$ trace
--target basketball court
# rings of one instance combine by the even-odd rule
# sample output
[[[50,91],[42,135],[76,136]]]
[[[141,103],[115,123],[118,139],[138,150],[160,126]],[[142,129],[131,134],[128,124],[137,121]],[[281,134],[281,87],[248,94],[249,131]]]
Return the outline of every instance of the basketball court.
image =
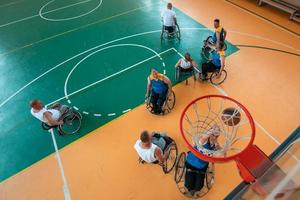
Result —
[[[55,0],[38,2],[31,0],[10,1],[6,0],[0,3],[0,38],[1,42],[0,55],[0,83],[1,87],[0,104],[1,141],[0,146],[0,199],[8,200],[17,199],[159,199],[188,199],[179,192],[174,181],[174,172],[164,174],[160,166],[140,164],[133,146],[143,130],[166,132],[176,142],[179,153],[188,151],[187,145],[183,139],[180,128],[180,118],[184,109],[191,101],[201,96],[214,94],[231,97],[245,106],[253,118],[256,131],[254,143],[266,154],[277,158],[276,162],[286,174],[294,168],[296,188],[299,187],[299,171],[293,167],[299,165],[299,144],[296,136],[299,130],[295,132],[293,139],[285,140],[299,127],[300,97],[300,28],[299,23],[288,20],[285,13],[269,7],[258,7],[255,1],[222,0],[202,1],[172,1],[180,27],[181,39],[161,40],[161,24],[160,13],[166,6],[167,2],[155,0],[142,1],[138,0],[71,0],[59,1]],[[213,33],[213,22],[214,18],[220,18],[222,24],[227,30],[226,70],[228,74],[227,79],[219,86],[189,78],[189,84],[176,82],[174,65],[188,51],[200,66],[204,61],[200,53],[204,40]],[[32,117],[29,111],[29,100],[40,99],[48,106],[58,101],[71,107],[82,115],[81,130],[77,134],[60,136],[56,133],[54,140],[49,133],[41,128],[41,123]],[[146,109],[145,100],[147,77],[153,67],[171,79],[176,98],[175,106],[169,114],[162,116],[153,115]],[[241,181],[235,162],[215,163],[215,178],[213,187],[202,199],[224,199]],[[279,147],[290,150],[279,156]],[[294,140],[296,145],[291,149],[286,147]],[[58,151],[54,150],[53,141],[57,143]],[[251,192],[245,193],[251,199]]]

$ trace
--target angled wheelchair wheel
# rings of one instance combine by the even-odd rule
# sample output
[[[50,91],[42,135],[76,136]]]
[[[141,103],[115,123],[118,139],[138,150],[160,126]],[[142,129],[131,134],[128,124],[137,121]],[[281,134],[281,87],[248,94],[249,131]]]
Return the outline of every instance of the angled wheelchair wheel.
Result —
[[[175,78],[176,82],[180,82],[180,71],[179,67],[176,67],[175,72]]]
[[[205,180],[206,186],[208,189],[209,190],[211,189],[214,183],[215,177],[215,168],[213,163],[209,163],[209,164],[206,174]]]
[[[182,152],[179,156],[175,166],[175,174],[174,178],[176,183],[177,184],[183,181],[184,177],[185,170],[186,154],[185,152]]]
[[[175,94],[173,90],[172,92],[167,98],[165,104],[166,109],[165,107],[165,109],[169,112],[174,108],[176,101]]]
[[[212,55],[211,50],[209,47],[202,47],[201,54],[201,56],[204,61],[205,62],[206,62],[212,59]]]
[[[178,40],[181,40],[181,32],[178,24],[176,24],[176,36]]]
[[[219,85],[221,84],[226,80],[227,76],[227,72],[226,70],[222,70],[221,75],[220,77],[217,77],[218,73],[218,71],[212,73],[210,77],[210,82],[214,85]]]
[[[164,152],[164,155],[168,155],[166,160],[165,161],[162,166],[164,173],[166,174],[170,173],[173,169],[176,163],[178,153],[177,144],[176,146],[175,142],[173,142],[170,144],[169,145]]]
[[[64,124],[60,125],[58,128],[59,132],[63,134],[69,135],[77,133],[80,130],[81,126],[81,121],[82,117],[81,114],[75,111],[73,111],[71,112],[66,114],[63,118]]]
[[[150,95],[148,97],[147,96],[145,100],[146,108],[150,113],[155,114],[154,111],[153,106],[151,102],[151,92]]]

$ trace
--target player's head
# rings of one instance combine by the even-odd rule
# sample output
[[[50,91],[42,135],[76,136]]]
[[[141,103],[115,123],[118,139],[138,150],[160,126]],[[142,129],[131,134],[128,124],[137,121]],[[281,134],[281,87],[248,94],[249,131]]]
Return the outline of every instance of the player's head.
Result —
[[[37,99],[35,99],[30,102],[30,107],[34,109],[35,110],[40,110],[44,107],[43,103],[39,100]]]
[[[171,10],[172,8],[172,3],[169,2],[167,5],[167,8]]]
[[[240,122],[241,118],[241,114],[237,108],[230,107],[228,108],[227,108],[223,110],[221,118],[224,123],[225,124],[229,126],[234,126],[238,124]]]
[[[220,26],[220,20],[218,19],[214,19],[214,27],[217,28]]]
[[[191,61],[191,57],[190,53],[187,52],[187,54],[186,52],[184,56],[186,60]]]
[[[151,141],[151,137],[149,133],[148,134],[148,130],[147,132],[146,130],[142,132],[140,136],[140,141],[141,139],[142,143],[149,144]]]
[[[158,77],[158,71],[154,68],[152,68],[151,71],[151,75],[155,78],[157,79]]]

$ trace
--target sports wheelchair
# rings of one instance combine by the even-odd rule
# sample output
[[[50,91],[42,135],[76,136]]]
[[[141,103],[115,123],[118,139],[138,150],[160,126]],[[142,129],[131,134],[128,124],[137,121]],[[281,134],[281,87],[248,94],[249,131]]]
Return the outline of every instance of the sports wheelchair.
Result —
[[[197,72],[194,67],[190,68],[192,69],[188,71],[183,69],[180,67],[176,67],[175,75],[175,79],[177,82],[181,82],[183,78],[184,79],[185,77],[185,82],[187,86],[188,82],[188,77],[193,76],[194,78],[194,82],[197,78],[196,77]]]
[[[162,169],[165,174],[167,174],[171,172],[175,166],[177,159],[178,153],[178,149],[176,144],[174,140],[166,134],[162,133],[154,133],[152,137],[152,143],[160,147],[163,152],[164,155],[168,155],[166,159],[162,165]],[[143,164],[146,162],[139,158],[139,162]],[[159,162],[157,161],[152,164],[159,164]]]
[[[53,128],[57,128],[59,135],[69,135],[77,133],[80,129],[81,127],[81,123],[82,117],[80,113],[72,108],[65,105],[56,104],[50,108],[55,109],[56,109],[60,111],[61,115],[59,119],[57,120],[62,120],[64,123],[61,125],[54,126],[50,126],[44,122],[42,122],[42,128],[47,131]]]
[[[152,103],[152,98],[154,98],[150,89],[150,93],[147,98],[146,96],[145,104],[146,102],[146,107],[152,114],[161,115],[159,114],[164,115],[170,113],[173,108],[174,108],[176,100],[174,91],[173,90],[170,94],[168,93],[166,98],[162,106],[162,112],[160,114],[156,113],[155,113],[153,104]]]
[[[212,36],[208,36],[206,40],[203,41],[203,46],[201,50],[201,57],[206,61],[207,61],[211,60],[212,56],[212,52],[216,50],[215,45],[215,43]],[[227,45],[224,41],[224,51],[228,50],[227,49]]]
[[[173,30],[170,30],[165,26],[163,24],[162,29],[161,35],[160,37],[162,42],[163,40],[176,39],[181,40],[181,34],[180,29],[178,24],[176,22],[175,26],[172,27]]]
[[[194,68],[195,74],[195,79],[198,79],[200,82],[201,80],[204,81],[208,80],[214,85],[219,85],[221,84],[226,80],[227,76],[227,71],[224,69],[222,70],[221,75],[219,78],[217,77],[219,72],[219,70],[216,70],[212,72],[209,72],[208,77],[209,78],[203,79],[202,80],[201,73],[202,73],[198,68]]]
[[[187,197],[195,199],[198,198],[203,197],[212,187],[214,183],[215,173],[214,165],[213,163],[209,163],[208,167],[205,173],[204,185],[203,186],[201,190],[199,191],[190,192],[185,186],[185,176],[188,169],[186,167],[186,153],[182,152],[179,156],[178,160],[175,166],[175,175],[174,179],[176,183],[177,187],[181,193]],[[202,173],[200,172],[194,171],[196,172],[194,173]]]

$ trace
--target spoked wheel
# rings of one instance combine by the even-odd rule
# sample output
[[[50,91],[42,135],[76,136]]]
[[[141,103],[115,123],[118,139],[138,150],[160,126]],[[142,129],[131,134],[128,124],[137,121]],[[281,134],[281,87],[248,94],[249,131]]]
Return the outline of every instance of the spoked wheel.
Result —
[[[166,100],[164,104],[163,114],[165,114],[170,113],[173,108],[174,108],[176,100],[174,91],[172,91],[171,95],[170,93]]]
[[[153,106],[151,102],[151,94],[147,97],[146,97],[145,101],[147,110],[153,114],[154,114]]]
[[[175,174],[174,178],[176,183],[177,184],[183,181],[183,178],[185,171],[186,154],[185,152],[184,152],[182,152],[179,156],[178,160],[175,167]]]
[[[162,168],[163,168],[164,173],[167,174],[171,172],[174,167],[176,163],[178,152],[177,146],[173,141],[167,148],[164,153],[168,155],[167,158],[163,164]]]
[[[58,127],[59,131],[63,134],[69,135],[77,133],[80,130],[81,126],[81,121],[82,117],[81,117],[80,113],[74,111],[74,112],[69,113],[63,118],[64,124],[63,124]]]
[[[212,53],[210,48],[208,47],[202,47],[201,54],[201,56],[205,63],[206,62],[207,62],[212,59]]]
[[[212,73],[210,77],[210,82],[215,85],[219,85],[221,84],[226,80],[227,76],[227,72],[226,70],[222,70],[220,77],[216,77],[218,76],[218,71]]]
[[[215,168],[213,163],[209,163],[209,164],[206,174],[205,180],[206,186],[208,189],[209,190],[211,189],[214,183],[215,175]]]
[[[178,24],[176,24],[176,36],[178,40],[181,40],[181,34],[180,29]]]

